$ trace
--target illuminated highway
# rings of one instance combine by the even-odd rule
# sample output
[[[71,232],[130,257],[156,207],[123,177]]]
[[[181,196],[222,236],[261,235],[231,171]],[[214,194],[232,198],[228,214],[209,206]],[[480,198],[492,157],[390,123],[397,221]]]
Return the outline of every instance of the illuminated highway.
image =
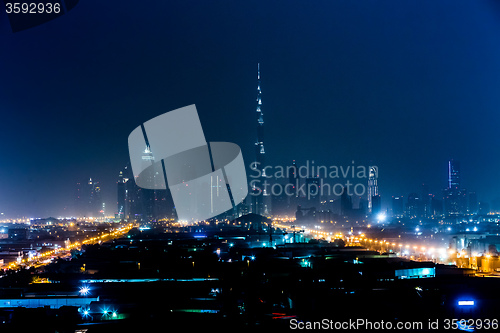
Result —
[[[346,246],[361,246],[369,250],[373,250],[382,253],[389,253],[397,256],[419,261],[432,261],[436,263],[442,263],[446,264],[453,263],[458,253],[443,246],[439,247],[418,243],[414,241],[405,241],[400,238],[396,239],[382,239],[370,238],[362,233],[355,235],[350,232],[346,234],[338,231],[327,231],[321,226],[316,226],[313,228],[309,228],[302,226],[300,228],[292,223],[275,222],[272,226],[291,232],[303,231],[305,235],[312,239],[323,239],[330,242],[336,239],[341,239],[345,242]]]
[[[98,244],[120,237],[130,231],[135,226],[131,223],[107,233],[104,233],[98,236],[77,241],[72,243],[66,242],[66,247],[61,247],[41,253],[32,257],[23,259],[19,262],[13,262],[3,267],[9,269],[16,270],[22,267],[27,267],[31,266],[38,267],[45,265],[50,264],[54,258],[59,257],[63,258],[71,255],[71,250],[77,250],[81,249],[82,245]]]

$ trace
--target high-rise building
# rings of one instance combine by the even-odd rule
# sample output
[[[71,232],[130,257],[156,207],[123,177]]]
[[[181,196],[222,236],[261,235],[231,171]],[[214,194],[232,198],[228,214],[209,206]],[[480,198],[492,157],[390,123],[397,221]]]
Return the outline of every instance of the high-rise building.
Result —
[[[147,189],[142,189],[141,193],[142,213],[142,217],[143,221],[150,221],[154,220],[155,193],[155,190]],[[142,155],[143,170],[155,162],[154,160],[154,156],[151,151],[149,145],[147,145]],[[148,182],[154,182],[155,178],[152,174]]]
[[[461,215],[465,213],[466,209],[466,189],[461,188],[461,178],[460,165],[459,161],[453,160],[448,161],[448,187],[444,191],[444,197],[445,213],[448,215]]]
[[[421,209],[420,213],[421,217],[427,218],[432,216],[432,213],[431,200],[433,196],[430,192],[427,184],[422,184],[422,188],[421,199],[422,199],[421,204]]]
[[[393,196],[392,199],[392,216],[396,218],[400,218],[404,216],[404,200],[402,196]]]
[[[294,161],[293,159],[292,165],[289,168],[288,176],[289,180],[289,184],[290,184],[293,186],[294,190],[296,186],[301,184],[297,184],[298,179],[299,181],[298,170],[295,159]],[[296,191],[292,191],[295,193],[296,193]]]
[[[320,207],[320,198],[321,192],[320,183],[320,179],[321,178],[312,176],[313,177],[310,177],[306,178],[306,198],[310,207],[315,207],[318,211]]]
[[[371,166],[369,170],[368,187],[367,192],[368,208],[368,212],[369,214],[373,214],[373,197],[377,196],[379,195],[378,190],[378,171],[377,167]]]
[[[76,184],[76,205],[78,209],[78,215],[88,217],[93,217],[95,218],[103,216],[103,204],[101,192],[101,188],[99,182],[94,179],[90,178],[85,182],[80,182]]]
[[[264,201],[264,197],[269,196],[262,185],[265,179],[265,165],[264,130],[263,105],[262,100],[260,66],[260,62],[258,65],[257,80],[257,96],[256,100],[257,130],[257,138],[255,145],[256,158],[255,160],[257,169],[260,170],[261,175],[260,182],[261,188],[254,184],[251,190],[254,194],[252,197],[252,212],[258,214],[262,215],[267,213],[269,208]]]
[[[421,203],[421,199],[417,193],[409,193],[406,208],[406,217],[411,219],[414,218],[420,217]]]
[[[345,217],[351,215],[353,206],[352,201],[352,197],[348,195],[347,190],[345,187],[341,195],[340,202],[340,207],[341,215]]]
[[[103,212],[102,207],[102,203],[103,203],[102,199],[101,188],[99,182],[94,180],[94,182],[90,177],[87,186],[87,193],[88,207],[86,216],[95,217],[101,217]]]
[[[377,194],[371,197],[372,199],[372,215],[377,216],[381,213],[382,213],[381,196]]]
[[[104,213],[103,207],[103,203],[101,193],[101,188],[98,181],[93,180],[90,177],[89,180],[85,182],[80,182],[76,183],[75,198],[75,211],[77,215],[84,217],[102,217]]]
[[[129,212],[126,211],[128,198],[127,187],[128,178],[126,178],[123,172],[124,171],[120,171],[118,178],[117,185],[117,217],[124,220]]]
[[[436,216],[440,216],[443,215],[443,201],[436,197],[437,196],[432,196],[431,201],[431,209],[432,215]]]
[[[145,189],[137,186],[131,168],[129,163],[119,175],[117,185],[117,213],[123,209],[123,218],[132,221],[150,221],[162,219],[176,219],[175,211],[172,197],[169,189],[155,190]],[[148,148],[144,150],[143,157],[144,163],[152,163],[153,159]],[[150,181],[154,181],[153,177]]]
[[[468,212],[470,214],[478,214],[478,202],[476,192],[469,192]]]

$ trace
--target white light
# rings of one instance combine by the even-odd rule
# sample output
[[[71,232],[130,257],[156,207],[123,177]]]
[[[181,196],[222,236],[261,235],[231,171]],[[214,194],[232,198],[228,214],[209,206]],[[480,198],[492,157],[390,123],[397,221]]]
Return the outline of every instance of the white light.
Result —
[[[385,221],[386,219],[386,215],[384,213],[380,213],[377,215],[377,219],[380,221]]]
[[[474,305],[474,301],[458,301],[458,305],[461,306],[472,306]]]
[[[88,287],[84,286],[85,287],[81,287],[79,291],[81,295],[85,296],[89,294],[90,293],[90,289]]]

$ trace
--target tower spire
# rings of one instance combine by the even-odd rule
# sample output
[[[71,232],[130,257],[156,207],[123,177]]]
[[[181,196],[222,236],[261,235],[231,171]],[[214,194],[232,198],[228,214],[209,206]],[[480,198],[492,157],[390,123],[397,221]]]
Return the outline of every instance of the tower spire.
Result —
[[[261,172],[264,181],[265,173],[265,167],[264,163],[265,159],[264,138],[264,125],[262,96],[261,85],[260,63],[258,63],[257,74],[257,95],[256,102],[257,124],[257,139],[255,144],[256,150],[256,160],[257,164],[256,166]],[[253,197],[255,198],[253,211],[257,214],[262,214],[265,212],[263,200],[263,196],[266,194],[262,188],[260,195]],[[254,186],[253,190],[258,191]],[[262,184],[262,181],[259,183]]]

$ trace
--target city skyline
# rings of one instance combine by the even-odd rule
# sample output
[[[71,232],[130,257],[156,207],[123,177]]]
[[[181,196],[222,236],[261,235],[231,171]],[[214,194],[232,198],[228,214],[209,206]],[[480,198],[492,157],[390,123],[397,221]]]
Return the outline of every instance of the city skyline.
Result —
[[[116,177],[127,161],[126,137],[135,125],[166,111],[192,104],[198,105],[207,140],[228,140],[241,146],[246,165],[254,159],[255,131],[255,69],[259,62],[264,75],[261,83],[266,109],[266,161],[273,166],[309,160],[325,165],[347,165],[353,160],[366,166],[371,161],[380,168],[379,190],[384,206],[390,205],[390,197],[418,191],[423,182],[435,193],[448,185],[446,165],[451,158],[462,161],[463,187],[477,193],[478,200],[494,201],[500,198],[496,189],[500,181],[496,168],[500,161],[494,154],[498,141],[495,135],[500,100],[496,92],[499,85],[500,67],[496,60],[500,54],[494,31],[499,29],[500,10],[494,2],[475,3],[429,2],[424,7],[410,1],[397,7],[382,3],[370,4],[324,3],[324,7],[234,4],[221,7],[204,5],[194,11],[186,4],[155,4],[155,12],[167,14],[165,20],[144,19],[156,15],[125,2],[120,10],[136,18],[139,25],[131,29],[129,21],[91,10],[92,2],[79,5],[61,18],[19,33],[0,36],[8,52],[1,55],[2,62],[8,65],[0,92],[6,117],[0,126],[2,163],[1,174],[5,182],[0,195],[0,211],[11,217],[65,215],[70,209],[75,183],[90,178],[100,181],[106,207],[116,209]],[[116,47],[106,48],[109,42]]]
[[[313,329],[409,330],[423,332],[458,329],[468,331],[498,329],[497,307],[500,296],[500,164],[498,126],[500,119],[500,1],[433,0],[379,1],[217,1],[115,2],[65,0],[53,2],[6,3],[0,14],[1,75],[0,88],[0,273],[0,332],[139,332],[164,327],[192,332],[213,328],[219,332]]]

